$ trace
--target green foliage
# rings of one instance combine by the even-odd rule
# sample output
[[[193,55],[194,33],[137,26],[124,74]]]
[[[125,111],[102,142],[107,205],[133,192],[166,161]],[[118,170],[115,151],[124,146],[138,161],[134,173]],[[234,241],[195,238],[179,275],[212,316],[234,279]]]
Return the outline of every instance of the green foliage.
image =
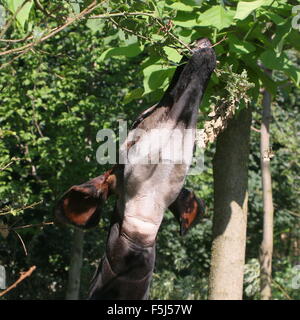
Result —
[[[233,19],[234,17],[235,11],[230,9],[225,10],[223,6],[219,5],[217,6],[213,6],[202,14],[200,14],[199,19],[199,26],[203,26],[214,27],[218,30],[221,30],[227,28],[233,24],[234,23]]]
[[[259,8],[263,6],[268,6],[273,4],[271,3],[275,2],[271,0],[258,0],[254,1],[248,1],[250,2],[240,1],[238,3],[237,8],[235,16],[235,19],[242,20],[246,19],[252,12]]]
[[[245,263],[244,276],[244,292],[246,297],[249,298],[256,298],[259,296],[260,286],[260,264],[258,260],[258,259],[253,258],[255,259],[250,259],[246,265]]]
[[[9,226],[18,226],[32,224],[38,224],[44,221],[53,221],[53,207],[59,196],[72,185],[88,180],[90,177],[98,175],[106,169],[98,165],[95,158],[97,147],[96,132],[104,127],[117,127],[117,119],[130,120],[137,113],[132,104],[124,106],[122,102],[125,94],[124,88],[130,89],[139,80],[133,67],[137,63],[111,59],[110,63],[99,64],[98,59],[104,44],[83,24],[77,27],[78,32],[68,33],[68,42],[63,34],[42,46],[40,50],[49,54],[34,53],[24,56],[10,65],[9,72],[1,72],[0,87],[1,92],[0,125],[1,129],[0,154],[1,169],[0,174],[0,211],[6,213],[0,216],[0,221]],[[72,231],[68,228],[62,229],[52,226],[41,228],[35,227],[18,230],[27,248],[28,256],[24,255],[22,244],[14,232],[10,232],[5,241],[0,240],[0,263],[8,269],[9,283],[18,277],[20,271],[33,264],[38,267],[28,284],[14,290],[4,297],[23,299],[64,299],[67,276],[67,268],[69,264]],[[86,297],[89,282],[96,268],[96,263],[103,252],[106,234],[102,229],[108,226],[107,216],[96,230],[86,233],[85,240],[85,253],[83,270],[82,298]],[[39,201],[43,202],[30,209],[21,209]],[[105,209],[109,212],[113,210],[110,202]]]
[[[124,47],[112,48],[105,51],[104,51],[98,59],[99,64],[100,63],[104,60],[108,58],[113,56],[117,56],[134,57],[138,55],[139,55],[142,51],[141,45],[140,47],[138,43],[134,43]]]
[[[299,136],[295,133],[299,131],[300,120],[299,117],[299,109],[300,93],[299,89],[291,88],[290,92],[280,89],[277,93],[277,98],[272,109],[273,118],[271,124],[271,143],[272,147],[271,151],[274,155],[271,160],[274,205],[275,209],[274,232],[273,275],[273,280],[272,287],[274,299],[300,299],[299,290],[291,289],[292,279],[296,272],[294,266],[299,264],[299,252],[297,248],[299,241],[299,225],[300,221],[299,208],[299,201],[297,193],[299,189],[299,153],[298,149],[299,143]],[[249,271],[253,276],[253,281],[246,281],[245,286],[245,298],[250,299],[259,299],[258,279],[254,276],[255,272],[257,277],[257,263],[258,251],[262,237],[262,198],[260,168],[259,134],[253,131],[251,138],[251,149],[249,169],[249,200],[248,235],[246,255],[247,257],[247,268],[252,268],[252,273]],[[253,119],[253,126],[258,128],[261,117],[259,108],[254,108]],[[276,72],[274,76],[277,81],[282,80],[286,76],[282,73]]]
[[[19,25],[23,31],[24,29],[25,23],[28,21],[29,15],[33,5],[33,0],[29,1],[21,0],[6,0],[4,1],[6,4],[7,8],[11,11],[13,15],[15,15],[16,20],[19,24]]]

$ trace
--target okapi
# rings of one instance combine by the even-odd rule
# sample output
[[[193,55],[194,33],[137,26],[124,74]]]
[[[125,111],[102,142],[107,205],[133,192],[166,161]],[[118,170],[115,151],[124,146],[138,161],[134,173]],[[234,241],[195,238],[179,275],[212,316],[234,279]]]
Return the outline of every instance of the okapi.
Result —
[[[71,187],[60,199],[55,209],[55,216],[60,222],[67,223],[83,228],[89,228],[98,224],[104,202],[111,194],[115,194],[117,198],[115,208],[112,217],[106,247],[106,251],[92,282],[89,294],[89,299],[148,299],[149,289],[155,262],[155,247],[157,234],[165,211],[169,208],[180,223],[180,231],[182,235],[196,222],[198,217],[203,214],[204,206],[202,201],[196,198],[195,193],[183,188],[184,181],[191,163],[195,139],[195,133],[199,106],[208,82],[216,64],[216,56],[208,39],[201,39],[196,42],[192,55],[185,64],[180,64],[177,68],[169,86],[159,103],[143,112],[134,123],[129,135],[134,138],[126,141],[121,148],[125,154],[146,143],[149,133],[153,129],[166,129],[170,131],[179,130],[183,138],[189,142],[182,151],[182,143],[176,142],[175,147],[179,153],[184,152],[184,159],[183,163],[162,162],[158,163],[132,163],[118,164],[102,175],[82,184]],[[164,145],[156,150],[156,155],[160,156],[162,148],[170,147],[171,135],[163,137]],[[142,129],[142,133],[136,137],[135,133],[137,129]]]

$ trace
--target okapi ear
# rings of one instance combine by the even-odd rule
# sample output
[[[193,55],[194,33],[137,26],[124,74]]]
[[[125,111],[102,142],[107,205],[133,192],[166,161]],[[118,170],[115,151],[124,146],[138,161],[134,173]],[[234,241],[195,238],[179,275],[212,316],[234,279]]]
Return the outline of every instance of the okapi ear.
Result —
[[[195,192],[183,188],[174,202],[169,206],[169,210],[173,213],[175,217],[178,221],[180,225],[180,235],[182,236],[186,234],[191,228],[199,222],[201,217],[205,214],[205,204],[203,200],[196,197]]]
[[[61,223],[66,224],[71,224],[81,228],[89,228],[97,226],[101,217],[101,210],[104,202],[110,194],[110,188],[114,179],[114,175],[110,175],[110,171],[102,175],[80,185],[73,186],[61,197],[56,206],[54,211],[56,220]]]

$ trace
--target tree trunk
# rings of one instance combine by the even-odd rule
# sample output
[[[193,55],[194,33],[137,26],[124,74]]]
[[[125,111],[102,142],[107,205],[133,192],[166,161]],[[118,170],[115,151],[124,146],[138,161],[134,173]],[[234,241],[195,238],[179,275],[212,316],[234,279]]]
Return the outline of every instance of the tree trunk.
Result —
[[[243,280],[245,256],[247,219],[248,185],[248,168],[249,148],[251,117],[251,109],[247,108],[242,110],[239,115],[230,121],[226,130],[217,138],[216,151],[213,162],[214,180],[214,203],[213,236],[211,266],[209,284],[209,300],[238,300],[242,299],[243,293]]]
[[[263,105],[261,131],[261,143],[260,147],[261,157],[262,182],[263,194],[263,209],[264,213],[263,218],[263,240],[260,249],[260,265],[261,269],[260,273],[261,297],[262,300],[269,300],[272,296],[271,285],[272,263],[273,241],[273,214],[272,185],[270,166],[270,139],[269,128],[271,116],[271,94],[266,90],[264,89],[262,107]]]
[[[74,231],[73,240],[73,244],[71,252],[71,256],[70,267],[68,277],[68,283],[67,287],[66,300],[78,300],[79,298],[80,281],[81,271],[83,256],[83,247],[84,233],[82,230],[76,229]]]

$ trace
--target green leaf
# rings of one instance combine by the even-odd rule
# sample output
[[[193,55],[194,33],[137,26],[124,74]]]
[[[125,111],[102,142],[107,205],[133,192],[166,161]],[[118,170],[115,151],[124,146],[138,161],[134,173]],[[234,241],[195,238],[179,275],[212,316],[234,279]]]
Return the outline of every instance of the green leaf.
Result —
[[[121,28],[118,32],[118,36],[121,41],[125,41],[126,37],[125,38],[125,33]]]
[[[300,51],[300,47],[299,34],[300,34],[298,30],[292,29],[287,36],[286,39],[291,46],[297,50]]]
[[[4,6],[1,3],[0,5],[0,30],[6,23],[6,14]]]
[[[144,78],[144,95],[148,93],[166,85],[173,74],[175,69],[175,67],[170,67],[163,69],[163,66],[160,64],[153,64],[155,65],[151,65],[143,70]]]
[[[229,27],[233,22],[234,15],[235,11],[233,10],[225,10],[222,6],[218,5],[219,6],[214,6],[209,9],[201,14],[200,13],[198,26],[211,26],[215,27],[219,30]]]
[[[197,26],[197,19],[198,15],[196,13],[192,12],[193,13],[189,12],[178,11],[176,16],[173,20],[173,23],[176,25],[184,27],[193,27]]]
[[[264,14],[277,25],[278,25],[282,24],[286,22],[286,19],[285,19],[273,12],[268,10],[264,10]]]
[[[114,40],[118,38],[119,34],[118,32],[115,33],[109,36],[103,38],[103,42],[104,46],[106,46],[112,42]]]
[[[277,56],[274,50],[266,50],[268,51],[264,51],[260,56],[260,58],[262,62],[265,67],[274,70],[283,70],[284,68],[285,60],[283,55],[281,55]]]
[[[196,30],[188,29],[183,29],[179,31],[178,35],[181,40],[187,43],[190,43],[192,38],[197,32]]]
[[[183,11],[187,11],[189,12],[193,11],[193,7],[189,5],[187,5],[182,2],[178,2],[180,1],[176,2],[170,5],[168,5],[166,6],[172,9]]]
[[[143,93],[144,93],[144,89],[142,88],[137,88],[133,90],[127,94],[126,95],[124,98],[123,103],[126,104],[127,104],[133,100],[137,99],[141,97],[142,97]]]
[[[139,43],[134,43],[128,46],[113,48],[111,48],[107,50],[102,53],[98,60],[98,62],[101,62],[108,58],[112,56],[117,56],[134,57],[141,53],[143,49],[143,46],[138,44]]]
[[[163,46],[163,49],[167,56],[169,60],[174,62],[177,63],[181,61],[182,57],[175,49],[165,46],[164,48]]]
[[[153,5],[155,9],[155,16],[158,17],[163,17],[163,14],[165,5],[165,1],[151,1],[151,2]]]
[[[23,30],[25,25],[25,24],[28,19],[30,11],[32,7],[33,3],[33,1],[28,1],[28,2],[24,4],[25,0],[6,0],[7,6],[10,11],[14,14],[15,14],[20,7],[22,7],[21,8],[16,16],[16,19],[19,23],[22,28]]]
[[[255,46],[250,43],[246,41],[242,41],[232,34],[229,34],[228,37],[230,50],[237,53],[242,54],[248,54],[256,50]]]
[[[260,80],[263,84],[264,87],[272,93],[270,94],[276,95],[277,85],[271,78],[262,71],[260,67],[258,67],[257,62],[256,60],[250,59],[247,57],[242,61],[252,69],[254,76]]]
[[[137,36],[133,35],[129,35],[129,37],[127,34],[127,40],[125,37],[124,42],[126,46],[136,43],[137,43]]]
[[[73,11],[76,15],[80,13],[80,4],[75,2],[71,2],[70,4],[72,7],[72,8]]]
[[[288,36],[290,33],[292,27],[291,20],[292,19],[286,19],[285,23],[284,24],[280,24],[276,26],[276,30],[275,35],[272,39],[272,46],[275,47],[278,52],[281,52],[283,48]]]
[[[102,31],[105,25],[105,21],[102,19],[88,19],[86,23],[87,27],[93,32],[91,33],[96,33],[98,31]]]
[[[270,5],[273,1],[274,0],[259,0],[255,1],[252,1],[248,2],[242,1],[238,2],[236,13],[234,17],[236,19],[242,20],[248,17],[253,11],[262,6],[266,6]]]
[[[286,55],[287,54],[283,53],[279,55],[273,50],[267,50],[261,54],[260,58],[264,66],[270,69],[275,70],[282,70],[298,87],[300,84],[300,69],[295,66]]]
[[[284,71],[287,76],[295,83],[295,85],[299,87],[300,85],[300,69],[295,68],[295,66],[286,66]]]

